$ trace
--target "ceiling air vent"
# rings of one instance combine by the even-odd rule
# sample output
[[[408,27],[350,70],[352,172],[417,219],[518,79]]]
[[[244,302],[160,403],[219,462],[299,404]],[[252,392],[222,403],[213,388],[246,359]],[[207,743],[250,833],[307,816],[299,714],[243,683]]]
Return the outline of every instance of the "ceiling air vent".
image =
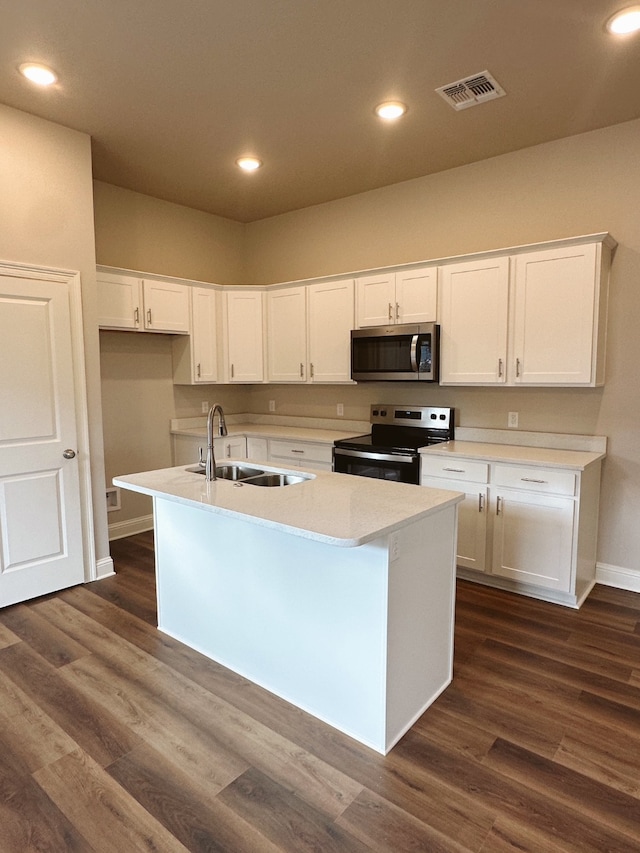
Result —
[[[488,71],[484,71],[477,74],[436,89],[435,91],[457,111],[504,96],[506,93]]]

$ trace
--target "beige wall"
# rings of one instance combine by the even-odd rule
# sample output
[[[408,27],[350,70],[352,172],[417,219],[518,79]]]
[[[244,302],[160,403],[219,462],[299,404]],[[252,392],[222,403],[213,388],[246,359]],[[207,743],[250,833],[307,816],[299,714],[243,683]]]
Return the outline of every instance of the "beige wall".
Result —
[[[221,284],[241,283],[245,229],[242,224],[96,181],[94,185],[96,245],[97,262],[101,264]]]
[[[89,429],[96,557],[99,561],[109,556],[104,491],[104,472],[96,298],[95,252],[90,143],[89,137],[16,110],[0,105],[0,259],[80,272],[83,304],[85,362],[89,416]]]
[[[345,418],[367,419],[369,403],[382,400],[455,405],[460,426],[505,427],[507,411],[519,411],[520,429],[608,435],[610,452],[604,466],[598,559],[604,563],[640,572],[640,392],[633,368],[640,358],[640,231],[636,204],[640,194],[640,121],[634,122],[535,147],[436,175],[243,226],[240,237],[234,229],[234,259],[228,263],[229,282],[269,283],[371,268],[608,230],[619,243],[612,268],[606,386],[601,389],[504,389],[420,387],[383,384],[343,387],[251,386],[226,399],[231,389],[210,389],[234,411],[266,412],[270,398],[276,400],[278,413],[334,417],[336,401],[345,404]],[[203,389],[174,389],[166,405],[183,416],[199,414]],[[144,263],[132,264],[111,241],[116,234],[98,233],[98,262],[144,269]],[[153,271],[190,277],[194,274],[178,263],[170,270],[156,261]],[[148,229],[139,258],[154,257],[152,229]],[[96,229],[101,232],[105,201],[96,193]],[[168,220],[181,219],[184,208],[165,207]],[[222,239],[223,225],[213,216],[210,225]],[[126,379],[127,362],[122,362],[122,377],[110,376],[113,384]],[[170,374],[165,361],[164,383],[170,386]],[[132,393],[124,402],[135,406],[137,397]],[[182,246],[175,253],[185,259]]]

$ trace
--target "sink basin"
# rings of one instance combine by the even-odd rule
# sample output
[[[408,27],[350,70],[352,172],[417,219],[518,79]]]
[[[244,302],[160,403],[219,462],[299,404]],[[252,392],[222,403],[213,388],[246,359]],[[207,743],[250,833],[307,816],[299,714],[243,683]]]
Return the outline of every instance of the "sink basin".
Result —
[[[265,473],[260,469],[234,464],[220,465],[215,468],[217,478],[236,481],[244,480],[248,478],[255,477]],[[205,474],[205,470],[204,466],[197,465],[187,468],[187,472],[194,473]]]
[[[215,470],[217,478],[239,482],[248,485],[268,487],[277,487],[300,483],[311,478],[309,475],[289,473],[284,473],[267,471],[237,464],[217,465]],[[185,471],[205,475],[205,468],[200,465],[187,467]]]
[[[301,475],[269,472],[264,472],[261,475],[247,479],[243,484],[250,485],[270,487],[279,487],[303,482],[310,478]]]

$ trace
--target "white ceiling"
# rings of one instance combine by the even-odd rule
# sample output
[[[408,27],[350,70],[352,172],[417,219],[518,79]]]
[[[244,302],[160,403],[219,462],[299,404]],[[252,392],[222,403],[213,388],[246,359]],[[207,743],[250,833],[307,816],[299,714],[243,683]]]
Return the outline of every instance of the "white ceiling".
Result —
[[[251,221],[469,163],[518,149],[640,117],[640,33],[618,41],[604,31],[604,21],[624,4],[620,0],[55,0],[0,0],[0,102],[92,135],[94,176],[100,180],[240,221]],[[435,88],[487,69],[506,91],[507,96],[457,113],[434,92]],[[38,90],[18,75],[16,67],[26,59],[50,64],[61,78],[53,89]],[[409,113],[396,124],[383,123],[372,114],[375,104],[386,99],[400,99],[409,105]],[[245,175],[234,164],[236,156],[249,153],[260,157],[265,165],[257,174]]]

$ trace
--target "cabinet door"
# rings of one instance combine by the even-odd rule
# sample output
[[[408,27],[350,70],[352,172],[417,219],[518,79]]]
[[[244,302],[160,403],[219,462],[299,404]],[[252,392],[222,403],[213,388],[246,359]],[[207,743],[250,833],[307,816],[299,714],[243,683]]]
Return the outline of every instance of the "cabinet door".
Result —
[[[322,284],[310,285],[307,289],[309,374],[312,382],[323,383],[351,382],[350,373],[350,334],[354,321],[354,283],[352,278]]]
[[[506,378],[509,272],[509,257],[503,257],[444,266],[441,270],[441,361],[440,384],[505,384]]]
[[[408,323],[435,322],[437,317],[437,267],[429,267],[408,271],[400,271],[395,274],[396,293],[395,316],[397,322]]]
[[[217,463],[221,462],[226,459],[235,459],[242,460],[246,459],[246,436],[230,436],[214,438],[214,453]],[[206,439],[205,441],[205,449],[206,447]]]
[[[248,436],[246,440],[247,444],[247,459],[255,461],[261,461],[266,462],[268,459],[268,440],[265,438],[252,436]]]
[[[530,584],[567,592],[571,591],[574,531],[574,499],[496,488],[492,501],[493,525],[493,555],[492,572],[497,575]]]
[[[306,382],[307,347],[306,340],[306,287],[298,287],[271,289],[266,293],[268,335],[267,339],[268,359],[267,377],[269,382]]]
[[[143,280],[144,309],[144,327],[145,331],[189,334],[190,330],[189,305],[189,292],[187,286],[168,281]]]
[[[264,378],[263,353],[263,308],[262,293],[241,289],[225,292],[225,323],[228,379],[232,382],[262,382]]]
[[[173,453],[173,466],[189,465],[189,466],[197,464],[199,460],[199,454],[200,448],[203,448],[203,459],[206,454],[207,441],[205,436],[201,437],[197,436],[177,435],[172,435]]]
[[[359,277],[356,281],[356,319],[358,327],[386,325],[395,323],[395,273],[390,273]]]
[[[137,330],[141,324],[141,305],[140,280],[131,276],[98,272],[97,277],[98,322],[100,328]]]
[[[597,245],[590,244],[522,254],[515,257],[515,316],[514,335],[515,383],[536,384],[589,385],[595,383],[593,358],[596,341],[595,316],[597,273]]]
[[[433,488],[464,492],[465,498],[458,506],[458,528],[456,556],[457,565],[482,572],[486,571],[487,527],[487,485],[430,477],[421,477],[421,485]]]
[[[173,367],[173,384],[192,385],[218,382],[218,356],[217,303],[220,294],[211,289],[194,287],[191,290],[191,326],[192,330],[190,335],[174,335],[172,343]]]
[[[212,383],[218,380],[217,335],[217,304],[218,294],[213,290],[206,288],[192,288],[192,373],[194,383]]]

